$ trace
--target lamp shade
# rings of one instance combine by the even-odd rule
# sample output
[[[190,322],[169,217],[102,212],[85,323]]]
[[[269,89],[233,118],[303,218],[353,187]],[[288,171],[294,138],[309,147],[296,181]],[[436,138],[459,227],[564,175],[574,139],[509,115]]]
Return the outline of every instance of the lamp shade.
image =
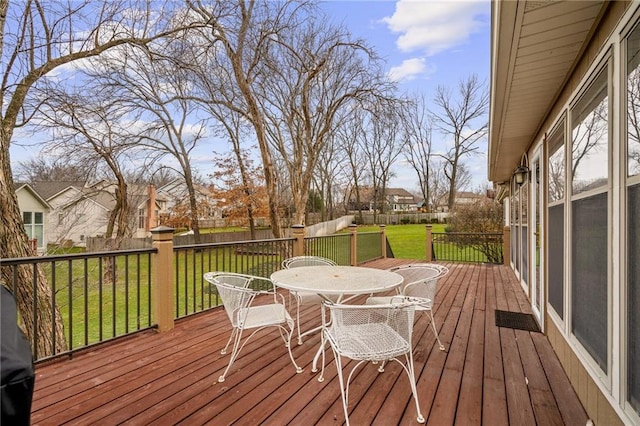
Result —
[[[514,176],[515,180],[518,185],[522,185],[525,181],[530,170],[526,167],[521,165],[514,172]]]

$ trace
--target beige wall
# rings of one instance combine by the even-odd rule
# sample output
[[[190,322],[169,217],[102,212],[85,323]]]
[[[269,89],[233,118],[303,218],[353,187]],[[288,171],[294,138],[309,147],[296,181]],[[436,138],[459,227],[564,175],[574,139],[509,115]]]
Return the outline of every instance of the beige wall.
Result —
[[[594,381],[564,336],[548,314],[545,319],[547,335],[559,359],[588,414],[596,425],[620,425],[624,424],[610,403]],[[534,140],[535,144],[544,139],[544,133],[550,131],[553,124],[561,115],[568,101],[576,92],[591,66],[603,49],[608,38],[628,8],[631,2],[611,2],[603,16],[598,29],[572,74],[566,83],[564,88],[548,115],[540,131]],[[545,155],[547,147],[543,148]],[[544,198],[546,203],[546,193]]]
[[[546,320],[548,325],[546,332],[549,340],[587,413],[596,425],[604,425],[608,426],[625,425],[616,413],[609,402],[589,375],[580,361],[569,345],[565,338],[557,328],[554,323],[548,316]]]

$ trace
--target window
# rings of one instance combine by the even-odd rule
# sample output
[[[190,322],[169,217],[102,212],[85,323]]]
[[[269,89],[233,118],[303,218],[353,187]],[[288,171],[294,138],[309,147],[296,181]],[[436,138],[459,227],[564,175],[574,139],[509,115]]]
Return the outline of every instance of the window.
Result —
[[[627,209],[626,213],[627,239],[627,376],[627,399],[635,411],[640,414],[640,265],[638,261],[640,254],[640,28],[636,27],[626,40],[627,67],[627,139],[626,155],[627,161]]]
[[[44,229],[43,220],[44,216],[43,212],[23,212],[23,221],[26,233],[30,239],[37,239],[37,248],[44,248],[44,236],[43,227]]]
[[[547,260],[548,270],[548,301],[560,318],[564,320],[564,261],[565,257],[564,248],[564,207],[565,169],[564,140],[565,134],[564,130],[565,124],[564,119],[553,132],[548,141],[548,149],[549,155],[547,163],[548,176],[547,180],[548,184],[548,256]]]
[[[528,284],[529,251],[528,248],[528,225],[529,193],[529,182],[527,178],[520,189],[521,217],[520,223],[521,227],[521,236],[519,249],[522,253],[521,258],[521,270],[520,279],[525,285]]]
[[[144,229],[145,227],[145,218],[146,220],[145,210],[143,209],[139,209],[138,212],[138,228],[140,229]]]
[[[572,109],[571,181],[572,185],[571,220],[572,231],[571,252],[571,284],[572,288],[571,309],[571,322],[573,334],[605,373],[608,373],[608,333],[609,323],[608,300],[608,199],[609,142],[608,131],[608,68],[604,67],[586,90]]]

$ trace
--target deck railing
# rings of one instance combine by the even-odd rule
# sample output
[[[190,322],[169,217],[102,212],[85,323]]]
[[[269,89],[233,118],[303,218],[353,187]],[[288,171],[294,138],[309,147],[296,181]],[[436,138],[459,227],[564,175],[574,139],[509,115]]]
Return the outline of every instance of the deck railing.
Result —
[[[279,269],[283,259],[293,256],[293,238],[278,239],[249,241],[181,246],[174,247],[173,252],[174,261],[175,305],[175,318],[179,318],[217,306],[221,303],[214,288],[203,279],[203,273],[211,271],[220,271],[249,274],[264,277],[268,277],[275,271]]]
[[[60,324],[44,324],[51,332],[51,349],[49,354],[38,353],[38,335],[32,330],[26,331],[32,338],[31,346],[35,360],[42,360],[53,356],[71,353],[78,349],[151,327],[153,324],[151,316],[151,288],[152,284],[151,263],[155,249],[133,250],[45,256],[13,259],[3,259],[0,264],[4,276],[13,277],[9,283],[2,283],[16,295],[20,268],[30,268],[32,280],[31,286],[36,293],[40,287],[38,280],[45,279],[51,295],[51,306],[47,308],[53,312],[57,309],[62,320]],[[67,349],[58,350],[60,342],[56,342],[57,328],[63,326]],[[35,318],[42,318],[34,308]]]
[[[473,233],[445,232],[443,233],[432,233],[432,248],[433,260],[458,262],[489,263],[501,264],[504,262],[503,255],[503,232],[489,233]]]
[[[66,344],[63,350],[55,342],[47,353],[38,353],[38,336],[35,327],[25,333],[30,337],[35,360],[39,362],[63,355],[71,355],[77,351],[117,337],[149,328],[156,328],[160,331],[171,329],[175,319],[216,307],[221,303],[215,290],[203,278],[204,273],[210,271],[238,272],[267,277],[280,268],[282,260],[288,257],[305,254],[326,256],[341,264],[347,265],[380,257],[379,251],[362,249],[358,254],[358,247],[380,246],[385,233],[356,233],[335,235],[304,238],[304,227],[291,238],[175,246],[172,242],[173,229],[165,228],[154,234],[154,248],[7,259],[0,260],[3,276],[12,278],[2,283],[16,294],[19,280],[18,268],[31,268],[34,282],[29,285],[35,289],[39,288],[37,280],[44,280],[51,297],[51,310],[58,309],[62,322],[50,324],[51,335],[56,336],[56,327],[63,327]],[[43,274],[35,273],[42,269]]]
[[[172,228],[158,228],[153,231],[153,248],[143,249],[33,257],[1,260],[2,276],[11,278],[2,284],[16,293],[19,277],[19,268],[30,268],[33,282],[28,284],[34,289],[47,288],[51,296],[51,311],[58,310],[62,320],[48,326],[54,337],[62,326],[67,345],[60,350],[53,337],[52,349],[39,352],[34,349],[35,360],[39,362],[61,355],[71,354],[76,351],[130,333],[154,327],[161,331],[171,330],[176,319],[219,306],[220,301],[214,289],[203,278],[204,273],[210,271],[236,272],[268,277],[279,268],[284,258],[300,255],[318,255],[330,258],[341,265],[356,265],[366,261],[387,257],[385,228],[378,232],[357,233],[357,227],[351,226],[350,233],[305,238],[304,227],[294,227],[291,238],[190,245],[173,247]],[[434,252],[437,260],[487,262],[488,257],[477,254],[479,244],[489,244],[501,248],[501,238],[508,242],[508,235],[438,234],[431,233],[431,227],[427,226],[427,258]],[[33,348],[39,348],[35,324],[32,330],[27,330]],[[480,243],[470,241],[471,236],[480,238]],[[471,249],[461,248],[463,244],[471,244]],[[46,285],[40,286],[38,280],[44,280]]]

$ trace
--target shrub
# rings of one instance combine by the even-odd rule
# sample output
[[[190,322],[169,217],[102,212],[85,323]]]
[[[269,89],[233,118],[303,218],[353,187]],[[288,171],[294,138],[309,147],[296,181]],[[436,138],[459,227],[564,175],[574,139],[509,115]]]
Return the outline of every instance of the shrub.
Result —
[[[450,226],[447,227],[447,232],[463,233],[468,235],[457,235],[455,238],[455,243],[460,246],[472,246],[484,254],[489,262],[498,263],[502,263],[502,247],[500,239],[491,238],[486,234],[497,233],[501,233],[503,226],[503,205],[491,199],[482,199],[470,205],[458,206],[453,214],[450,218]],[[469,234],[483,234],[474,236]]]
[[[406,217],[403,217],[401,220],[401,224],[409,224],[411,222],[410,218]]]

